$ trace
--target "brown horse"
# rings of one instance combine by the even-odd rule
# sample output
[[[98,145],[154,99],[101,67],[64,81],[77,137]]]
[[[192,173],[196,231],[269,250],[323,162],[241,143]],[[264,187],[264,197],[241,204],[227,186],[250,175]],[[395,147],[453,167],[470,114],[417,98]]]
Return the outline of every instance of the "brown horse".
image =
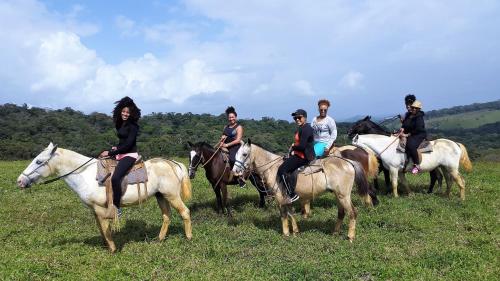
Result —
[[[321,160],[322,172],[306,174],[299,174],[297,178],[296,192],[302,200],[310,200],[327,191],[333,192],[336,196],[338,200],[338,218],[334,228],[335,233],[339,233],[346,211],[349,217],[349,224],[348,237],[351,243],[355,236],[355,231],[357,212],[351,201],[351,193],[354,183],[358,184],[358,189],[363,197],[368,197],[368,184],[362,168],[359,163],[333,156]],[[290,232],[289,228],[288,219],[290,218],[292,225],[292,230],[294,234],[299,232],[297,224],[293,214],[293,210],[280,189],[276,176],[278,167],[283,161],[282,157],[267,151],[258,145],[252,144],[250,140],[247,144],[242,145],[239,149],[236,155],[236,162],[233,168],[235,174],[240,175],[246,172],[251,171],[261,176],[267,186],[271,188],[280,207],[283,235],[289,236]]]
[[[228,202],[228,198],[227,185],[238,185],[237,178],[232,176],[231,168],[227,166],[229,165],[220,150],[214,148],[206,142],[199,142],[195,144],[188,142],[191,150],[190,152],[189,175],[192,180],[195,176],[196,171],[199,165],[202,165],[206,172],[206,176],[210,183],[216,195],[217,205],[217,212],[221,212],[225,214],[231,215],[231,211]],[[262,181],[258,176],[259,175],[250,174],[248,178],[256,188],[260,195],[259,207],[263,208],[265,205],[265,198],[269,195]]]

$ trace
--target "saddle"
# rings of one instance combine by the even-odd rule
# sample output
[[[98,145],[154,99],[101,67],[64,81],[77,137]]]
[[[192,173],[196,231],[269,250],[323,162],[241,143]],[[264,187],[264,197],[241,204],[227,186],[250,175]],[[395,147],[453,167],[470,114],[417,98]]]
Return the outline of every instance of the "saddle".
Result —
[[[148,179],[145,164],[141,156],[139,157],[123,179],[121,184],[122,194],[125,194],[128,184],[137,184],[139,203],[147,199],[148,194],[147,189],[147,183]],[[118,162],[117,160],[113,159],[100,159],[97,165],[97,170],[96,179],[99,185],[106,187],[106,197],[107,206],[111,206],[113,198],[111,179]],[[140,183],[144,183],[144,197],[141,198]]]
[[[323,171],[323,167],[322,163],[324,158],[319,158],[321,159],[316,159],[312,161],[307,165],[299,167],[296,171],[299,172],[296,174],[301,174],[308,175],[316,173],[321,172]]]

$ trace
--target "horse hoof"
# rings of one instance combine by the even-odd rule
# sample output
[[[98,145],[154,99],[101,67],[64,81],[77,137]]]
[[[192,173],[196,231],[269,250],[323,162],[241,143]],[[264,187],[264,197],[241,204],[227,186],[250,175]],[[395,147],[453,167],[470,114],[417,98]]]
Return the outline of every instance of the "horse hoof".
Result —
[[[190,241],[192,240],[192,236],[186,236],[186,238],[189,242]]]

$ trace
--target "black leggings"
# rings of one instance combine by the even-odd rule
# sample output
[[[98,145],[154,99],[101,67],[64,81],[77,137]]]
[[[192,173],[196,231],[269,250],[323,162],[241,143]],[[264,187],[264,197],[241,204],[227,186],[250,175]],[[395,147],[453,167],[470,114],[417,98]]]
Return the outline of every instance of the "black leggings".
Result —
[[[234,166],[236,154],[241,145],[239,144],[235,145],[234,145],[228,148],[229,153],[228,157],[229,156],[230,167],[232,168]]]
[[[407,154],[413,162],[415,164],[419,165],[420,163],[417,151],[418,147],[425,138],[425,135],[416,135],[412,136],[409,136],[407,139],[406,148],[406,152]]]
[[[136,160],[135,158],[126,156],[120,160],[119,160],[111,179],[113,192],[113,204],[118,208],[120,208],[120,203],[122,195],[121,183],[123,178],[134,164]]]
[[[295,191],[295,180],[292,184],[291,182],[287,180],[296,169],[307,164],[308,162],[307,160],[299,157],[295,155],[292,155],[292,156],[288,158],[282,163],[278,169],[277,175],[279,181],[282,181],[291,189],[287,191],[289,195],[293,195]]]

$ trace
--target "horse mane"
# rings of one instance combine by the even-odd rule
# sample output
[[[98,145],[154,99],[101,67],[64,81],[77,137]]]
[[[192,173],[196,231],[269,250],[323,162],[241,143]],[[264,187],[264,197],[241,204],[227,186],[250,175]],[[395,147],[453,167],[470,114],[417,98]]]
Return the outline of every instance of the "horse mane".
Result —
[[[204,141],[202,141],[195,144],[195,146],[197,146],[201,148],[209,149],[213,150],[215,148],[208,143]]]

